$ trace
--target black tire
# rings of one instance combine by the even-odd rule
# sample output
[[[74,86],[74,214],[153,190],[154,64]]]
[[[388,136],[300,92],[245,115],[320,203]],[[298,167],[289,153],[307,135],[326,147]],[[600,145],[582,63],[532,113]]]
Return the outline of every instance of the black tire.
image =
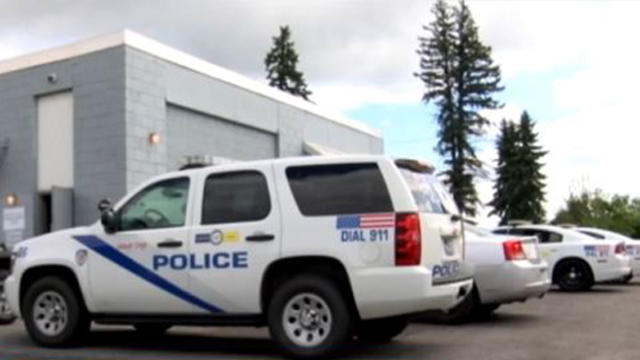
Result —
[[[135,330],[140,333],[146,335],[159,335],[163,334],[169,330],[173,326],[170,324],[166,324],[158,323],[160,324],[152,323],[147,323],[143,324],[134,324]]]
[[[45,277],[37,281],[27,289],[21,305],[23,315],[26,329],[33,340],[40,345],[48,347],[59,347],[73,345],[84,336],[88,332],[90,325],[90,320],[84,306],[82,301],[71,286],[64,280],[58,277]],[[47,334],[42,331],[36,323],[35,304],[40,299],[46,299],[47,295],[51,296],[52,294],[61,298],[66,306],[66,322],[59,327],[63,330],[56,334]]]
[[[3,291],[0,288],[0,325],[8,325],[14,322],[17,318],[15,314],[11,310],[9,306]]]
[[[479,300],[474,287],[474,290],[462,300],[459,304],[452,308],[448,311],[442,314],[441,320],[449,324],[460,324],[465,323],[469,321],[473,318],[475,313],[477,309],[480,305]]]
[[[582,261],[578,260],[565,260],[558,264],[554,272],[554,280],[562,291],[574,292],[577,291],[584,291],[588,290],[593,286],[594,282],[593,276],[588,265]]]
[[[491,317],[495,311],[499,308],[501,304],[482,304],[477,307],[475,311],[475,316],[480,319],[487,319]]]
[[[619,281],[623,284],[627,284],[630,283],[634,276],[633,274],[629,274]]]
[[[357,336],[359,340],[370,342],[386,342],[391,340],[402,333],[408,325],[408,321],[406,317],[391,317],[393,318],[388,318],[360,321],[357,328]]]
[[[272,337],[286,355],[295,358],[323,358],[336,354],[353,335],[353,316],[347,301],[335,283],[325,277],[309,274],[298,276],[282,284],[276,288],[268,306],[268,325]],[[298,315],[285,319],[285,314],[294,314],[288,310],[294,311],[298,301],[304,302]],[[321,341],[316,344],[299,344],[305,342],[310,332],[314,332],[309,341]],[[310,316],[314,318],[309,329],[304,327],[303,317],[308,321]],[[315,325],[319,325],[316,330],[311,329]],[[320,304],[319,299],[327,306]],[[313,312],[317,309],[317,313]]]

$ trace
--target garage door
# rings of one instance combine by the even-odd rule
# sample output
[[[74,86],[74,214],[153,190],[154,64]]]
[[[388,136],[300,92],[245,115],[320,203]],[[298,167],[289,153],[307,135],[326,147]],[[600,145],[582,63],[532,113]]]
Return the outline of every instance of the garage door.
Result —
[[[179,168],[184,162],[184,157],[190,155],[207,155],[237,160],[249,160],[271,158],[276,157],[276,138],[274,134],[269,133],[222,119],[203,114],[179,107],[167,105],[167,136],[168,156],[172,169]]]

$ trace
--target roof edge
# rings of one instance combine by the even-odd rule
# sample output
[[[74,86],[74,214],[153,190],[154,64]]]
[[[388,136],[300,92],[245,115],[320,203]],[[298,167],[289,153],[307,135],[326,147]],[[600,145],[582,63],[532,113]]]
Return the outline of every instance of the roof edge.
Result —
[[[94,37],[69,44],[24,55],[0,61],[0,75],[28,68],[55,62],[123,45],[129,46],[177,65],[244,89],[265,97],[270,98],[361,132],[379,138],[383,138],[379,132],[360,122],[347,118],[336,112],[331,111],[309,102],[268,86],[231,70],[224,68],[127,29],[118,32]]]

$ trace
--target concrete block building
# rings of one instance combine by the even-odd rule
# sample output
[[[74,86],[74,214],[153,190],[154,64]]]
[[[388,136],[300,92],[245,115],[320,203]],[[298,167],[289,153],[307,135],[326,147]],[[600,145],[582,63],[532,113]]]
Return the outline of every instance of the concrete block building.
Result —
[[[0,242],[11,243],[52,230],[91,223],[99,217],[96,206],[100,198],[109,197],[115,200],[149,177],[179,168],[188,156],[204,156],[227,160],[244,160],[328,153],[383,153],[383,143],[379,134],[364,125],[331,113],[317,106],[279,91],[130,31],[124,31],[0,62],[0,217]]]

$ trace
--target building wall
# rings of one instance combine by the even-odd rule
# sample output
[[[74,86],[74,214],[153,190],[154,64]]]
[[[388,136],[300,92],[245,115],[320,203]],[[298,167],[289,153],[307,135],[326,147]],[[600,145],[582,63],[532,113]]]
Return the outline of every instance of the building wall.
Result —
[[[241,160],[267,159],[276,157],[276,136],[268,132],[231,122],[226,120],[179,107],[170,105],[167,108],[167,129],[169,135],[167,139],[168,153],[168,166],[172,169],[176,169],[183,165],[185,155],[206,154],[218,157]]]
[[[0,165],[0,194],[16,193],[26,212],[26,228],[23,235],[29,237],[34,235],[34,218],[39,210],[37,191],[37,119],[36,96],[72,89],[74,99],[74,147],[75,151],[74,168],[74,223],[87,224],[99,217],[95,205],[101,197],[117,197],[122,195],[125,182],[124,110],[125,106],[124,86],[125,72],[123,47],[109,49],[67,60],[0,75],[0,144],[9,137],[9,147],[4,160]],[[47,75],[56,73],[57,83],[47,82]],[[0,242],[4,242],[4,231],[0,231]],[[0,214],[4,205],[0,201]]]
[[[0,196],[15,192],[26,211],[25,239],[34,235],[34,220],[41,210],[37,192],[37,119],[36,96],[71,90],[74,98],[74,152],[73,224],[88,225],[98,218],[96,203],[105,196],[116,200],[150,177],[177,168],[184,155],[206,154],[242,160],[301,155],[304,140],[314,142],[347,152],[368,153],[383,153],[381,139],[237,86],[188,69],[128,46],[122,45],[73,58],[0,75],[0,148],[6,137],[10,139],[9,149],[0,163]],[[161,142],[155,145],[148,144],[149,133],[160,134]],[[47,82],[47,76],[53,72],[58,77],[55,83]],[[0,242],[4,242],[4,234],[0,220]],[[0,214],[4,205],[0,202]]]

